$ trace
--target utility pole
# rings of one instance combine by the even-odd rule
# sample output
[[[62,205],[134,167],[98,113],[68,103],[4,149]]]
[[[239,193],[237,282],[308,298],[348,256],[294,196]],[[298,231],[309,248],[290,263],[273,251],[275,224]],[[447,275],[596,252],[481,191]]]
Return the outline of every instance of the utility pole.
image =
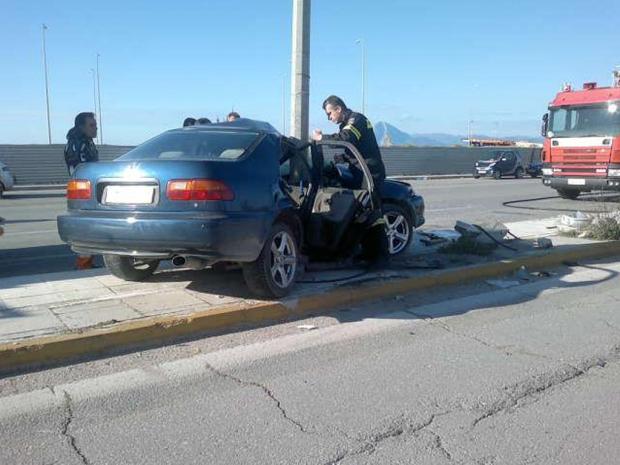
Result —
[[[311,0],[293,0],[292,48],[291,83],[291,132],[294,137],[304,141],[309,139],[309,104],[310,30]]]
[[[42,23],[42,48],[44,69],[45,83],[46,105],[47,120],[48,134],[48,142],[50,145],[52,144],[51,135],[50,108],[49,99],[48,69],[47,65],[46,48],[46,30],[48,29],[46,25]]]
[[[356,40],[356,44],[360,44],[362,52],[362,99],[361,110],[362,114],[366,114],[366,91],[367,69],[367,61],[366,44],[364,38]]]
[[[101,145],[103,145],[103,134],[102,113],[101,108],[100,85],[100,79],[99,64],[100,54],[97,52],[96,72],[97,78],[97,85],[98,105],[99,109],[98,113],[99,125],[99,140]]]
[[[285,75],[284,74],[282,81],[282,134],[286,136],[286,80],[287,76]]]
[[[93,102],[94,106],[93,113],[96,114],[98,113],[97,108],[97,103],[96,88],[97,90],[96,82],[96,78],[95,69],[91,67],[90,71],[91,71],[93,87]]]

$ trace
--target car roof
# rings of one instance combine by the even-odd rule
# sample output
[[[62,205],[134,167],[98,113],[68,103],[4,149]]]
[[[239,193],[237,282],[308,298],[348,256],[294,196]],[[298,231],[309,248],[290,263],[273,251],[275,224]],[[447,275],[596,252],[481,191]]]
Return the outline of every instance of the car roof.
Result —
[[[266,122],[245,118],[240,118],[232,122],[221,122],[206,124],[198,124],[191,126],[180,128],[173,131],[181,130],[182,131],[207,131],[217,130],[242,131],[254,131],[262,133],[274,134],[279,136],[280,134],[272,125]]]

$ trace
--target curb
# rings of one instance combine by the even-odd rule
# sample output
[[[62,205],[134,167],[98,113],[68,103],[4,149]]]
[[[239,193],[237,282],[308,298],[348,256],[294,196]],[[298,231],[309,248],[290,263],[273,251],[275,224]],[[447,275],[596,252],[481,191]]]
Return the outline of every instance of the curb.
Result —
[[[559,265],[564,262],[615,256],[620,254],[620,241],[610,241],[583,245],[567,246],[561,249],[552,249],[513,259],[432,272],[422,276],[384,281],[346,285],[323,294],[303,296],[279,302],[261,302],[253,304],[236,304],[212,310],[199,311],[189,315],[165,316],[121,323],[113,327],[85,329],[81,332],[35,338],[23,342],[0,344],[0,373],[14,372],[20,369],[57,365],[89,356],[100,356],[125,350],[157,345],[215,330],[230,329],[245,325],[259,326],[269,323],[298,319],[311,313],[316,315],[331,312],[335,307],[354,304],[369,300],[398,295],[421,289],[464,283],[511,273],[523,266],[536,270]]]

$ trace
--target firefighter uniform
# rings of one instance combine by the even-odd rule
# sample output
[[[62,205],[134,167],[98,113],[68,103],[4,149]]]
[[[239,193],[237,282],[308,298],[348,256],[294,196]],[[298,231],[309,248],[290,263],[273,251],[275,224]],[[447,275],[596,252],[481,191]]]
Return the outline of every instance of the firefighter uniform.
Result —
[[[355,146],[364,158],[372,176],[376,189],[380,190],[385,177],[385,168],[382,160],[381,155],[371,122],[362,114],[354,112],[350,110],[346,110],[345,118],[340,125],[340,132],[332,135],[323,135],[323,140],[336,140],[348,142]],[[347,161],[351,164],[353,168],[360,169],[358,165],[357,160],[353,157],[347,157]]]
[[[339,133],[330,135],[323,135],[323,140],[335,140],[348,142],[355,146],[364,159],[373,179],[374,189],[373,201],[374,209],[373,213],[368,220],[368,231],[363,242],[366,257],[376,264],[385,265],[389,259],[388,245],[382,211],[381,200],[381,193],[383,182],[385,178],[385,168],[371,122],[362,114],[347,109],[340,127]],[[352,170],[358,171],[362,180],[361,169],[355,157],[345,155],[345,159],[350,165]]]

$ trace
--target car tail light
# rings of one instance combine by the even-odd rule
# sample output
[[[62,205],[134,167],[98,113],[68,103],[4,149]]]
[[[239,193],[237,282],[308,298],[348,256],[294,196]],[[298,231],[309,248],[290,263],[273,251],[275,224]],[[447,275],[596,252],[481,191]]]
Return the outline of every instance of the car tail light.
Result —
[[[224,200],[228,201],[234,199],[234,193],[225,183],[216,180],[200,179],[189,179],[187,180],[172,180],[168,182],[167,189],[167,196],[170,200],[181,201],[213,201]]]
[[[69,180],[67,186],[67,200],[89,200],[92,194],[91,183],[87,180]]]

